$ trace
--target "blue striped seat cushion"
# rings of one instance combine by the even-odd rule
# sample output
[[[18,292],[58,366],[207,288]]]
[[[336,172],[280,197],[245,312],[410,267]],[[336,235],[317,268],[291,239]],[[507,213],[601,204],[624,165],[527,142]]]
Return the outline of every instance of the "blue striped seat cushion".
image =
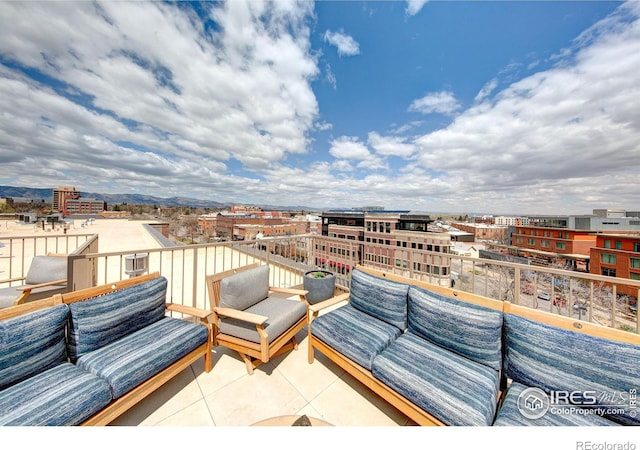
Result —
[[[21,382],[0,392],[0,425],[7,426],[54,426],[77,425],[87,419],[110,403],[111,396],[108,384],[104,380],[69,363],[63,363]]]
[[[493,426],[612,426],[619,425],[617,423],[594,414],[590,414],[589,411],[584,408],[575,407],[575,412],[567,414],[561,404],[558,409],[552,408],[548,409],[546,413],[538,418],[529,418],[524,416],[520,411],[518,407],[518,400],[520,396],[527,387],[518,383],[512,383],[507,392],[502,405],[499,410]]]
[[[5,388],[62,363],[68,359],[65,344],[65,329],[69,312],[67,305],[58,305],[0,321],[0,391]]]
[[[263,324],[268,337],[268,342],[270,343],[307,315],[307,303],[300,301],[287,299],[279,297],[268,297],[246,309],[245,312],[261,315],[268,317],[268,321]],[[260,343],[260,339],[255,325],[239,320],[227,318],[221,318],[219,325],[220,332],[256,343]]]
[[[629,396],[632,389],[637,393],[640,388],[640,346],[587,335],[579,332],[561,329],[512,314],[505,314],[505,375],[515,381],[527,386],[539,387],[548,393],[552,391],[595,391],[599,406],[615,406],[626,410],[621,414],[609,415],[605,417],[624,424],[640,424],[640,411],[630,405]]]
[[[350,303],[356,308],[378,319],[386,322],[404,331],[407,326],[407,299],[408,285],[400,283],[374,276],[359,270],[354,270],[352,274],[350,288]]]
[[[409,330],[418,335],[444,348],[497,370],[502,370],[502,336],[503,312],[466,302],[417,287],[411,286],[408,295],[409,299],[408,314]]]
[[[448,425],[492,425],[496,410],[499,387],[499,372],[495,370],[440,347],[412,333],[407,331],[374,359],[372,372],[375,378],[405,397],[413,403]]]
[[[116,399],[164,369],[202,344],[206,343],[208,336],[208,330],[206,326],[174,318],[167,317],[150,325],[104,347],[82,356],[77,361],[78,366],[105,379],[109,383],[113,398]]]
[[[394,340],[402,333],[399,329],[385,322],[372,317],[348,304],[337,309],[320,316],[313,321],[311,327],[312,335],[353,361],[370,371],[374,357],[387,347]]]
[[[71,319],[69,325],[68,350],[70,359],[73,363],[82,355],[103,347],[135,331],[143,328],[165,317],[165,309],[167,282],[165,277],[158,277],[146,282],[100,296],[70,304]]]

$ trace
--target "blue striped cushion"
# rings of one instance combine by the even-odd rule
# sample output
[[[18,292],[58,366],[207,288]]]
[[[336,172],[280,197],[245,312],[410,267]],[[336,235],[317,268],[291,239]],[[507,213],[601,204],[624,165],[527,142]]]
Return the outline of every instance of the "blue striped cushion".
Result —
[[[505,375],[517,382],[529,386],[539,387],[546,391],[595,391],[600,405],[609,405],[623,401],[623,397],[628,398],[630,389],[640,390],[640,346],[591,336],[573,331],[565,330],[511,314],[505,314]],[[618,406],[625,408],[627,413],[606,417],[626,424],[640,424],[640,411],[629,407],[628,401]]]
[[[576,412],[571,414],[561,413],[554,409],[550,409],[540,418],[532,419],[525,417],[518,408],[518,399],[520,395],[527,387],[518,383],[512,383],[507,392],[501,407],[494,423],[495,426],[612,426],[619,425],[617,423],[594,414],[590,414],[585,409],[576,407]]]
[[[470,360],[431,343],[408,330],[373,360],[373,376],[446,424],[451,425],[491,425],[495,416],[499,387],[499,372],[479,363]]]
[[[503,315],[502,311],[498,311],[466,302],[423,289],[412,286],[409,290],[409,297],[408,316],[409,328],[412,332],[442,347],[497,370],[502,368],[502,329]]]
[[[65,329],[69,312],[67,305],[57,305],[5,320],[0,321],[0,390],[12,385],[22,380],[60,364],[68,360],[65,346]]]
[[[63,363],[55,367],[0,392],[0,425],[7,426],[54,426],[77,425],[87,419],[110,403],[111,397],[108,384],[103,380],[69,363]]]
[[[71,317],[68,341],[68,350],[71,361],[74,362],[84,354],[94,351],[120,338],[159,320],[165,316],[165,309],[167,280],[163,277],[159,277],[146,282],[87,300],[69,304]]]
[[[371,370],[373,358],[384,349],[401,334],[399,329],[385,322],[374,318],[348,304],[316,318],[311,325],[312,335],[322,341],[348,358],[367,369]]]
[[[386,322],[404,331],[407,326],[407,299],[408,285],[388,280],[368,274],[359,270],[354,270],[351,277],[350,294],[350,303],[358,309],[376,318]]]
[[[207,341],[208,337],[208,330],[206,326],[179,319],[167,317],[93,352],[84,355],[77,360],[77,365],[105,379],[110,385],[113,398],[117,399],[130,390],[159,372]]]

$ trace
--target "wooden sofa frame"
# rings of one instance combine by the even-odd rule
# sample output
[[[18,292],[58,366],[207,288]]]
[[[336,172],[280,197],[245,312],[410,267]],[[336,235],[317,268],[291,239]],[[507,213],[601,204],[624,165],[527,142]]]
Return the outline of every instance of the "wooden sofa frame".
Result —
[[[212,328],[210,320],[211,313],[212,312],[178,304],[166,303],[166,311],[192,316],[207,327],[209,336],[206,343],[201,345],[169,366],[108,405],[102,410],[82,423],[83,426],[107,425],[199,359],[204,355],[204,370],[209,373],[212,369]],[[61,304],[69,304],[85,300],[146,282],[161,276],[156,272],[100,286],[88,288],[63,294],[57,294],[44,300],[39,300],[0,310],[0,320],[21,315],[33,311]]]
[[[580,333],[591,336],[640,346],[640,335],[572,318],[534,309],[473,294],[435,285],[360,266],[357,269],[374,276],[423,288],[442,295],[453,297],[466,302],[482,306],[508,314],[516,315],[555,327]],[[314,349],[317,349],[324,355],[374,392],[393,406],[420,425],[436,425],[440,426],[445,424],[375,378],[370,371],[349,359],[312,335],[312,322],[323,309],[340,306],[349,299],[349,293],[345,293],[322,302],[309,306],[309,364],[314,361]],[[497,412],[502,403],[508,380],[501,375],[501,390],[498,396]]]
[[[359,381],[419,425],[430,426],[444,426],[444,423],[374,377],[371,371],[361,366],[318,339],[312,336],[312,322],[319,314],[321,310],[347,302],[349,298],[349,293],[345,293],[319,303],[309,306],[309,321],[308,328],[309,350],[308,361],[310,365],[314,360],[314,349],[316,349]],[[456,298],[463,301],[496,310],[501,311],[503,307],[502,302],[493,299],[434,285],[417,280],[407,278],[393,274],[375,270],[367,267],[357,266],[358,270],[374,276],[426,289],[444,295]]]

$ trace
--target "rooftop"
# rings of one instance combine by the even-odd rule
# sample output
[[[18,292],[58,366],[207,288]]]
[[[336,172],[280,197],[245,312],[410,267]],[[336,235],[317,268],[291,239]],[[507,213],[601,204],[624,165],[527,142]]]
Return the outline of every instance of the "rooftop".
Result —
[[[429,429],[418,427],[400,428],[414,423],[317,351],[314,364],[307,363],[307,338],[305,329],[297,335],[299,347],[257,368],[253,375],[248,375],[244,363],[236,353],[224,347],[216,347],[213,351],[213,371],[205,373],[201,359],[111,424],[118,427],[138,426],[135,436],[167,448],[187,443],[195,438],[206,445],[233,440],[238,443],[260,439],[258,446],[264,444],[263,436],[277,437],[277,449],[302,446],[326,447],[327,442],[356,441],[370,448],[386,448],[399,442],[418,442],[455,443],[476,448],[501,448],[512,445],[511,436],[520,442],[536,440],[537,444],[565,442],[575,449],[576,439],[597,442],[634,442],[627,429],[622,431],[582,429],[578,432],[563,430],[545,430],[544,434],[534,430],[492,429]],[[86,229],[78,224],[68,230],[69,234],[94,233],[100,235],[100,252],[131,251],[161,247],[147,231],[144,222],[119,219],[93,221]],[[322,419],[338,428],[309,431],[298,440],[289,438],[294,431],[284,429],[244,428],[240,434],[234,427],[246,427],[269,417],[301,414]],[[13,221],[0,221],[0,237],[11,235],[41,235],[48,232],[31,225],[18,224]],[[128,428],[108,428],[110,448],[114,438],[125,439],[130,436]],[[2,436],[9,439],[15,435],[24,439],[25,430],[13,429]],[[36,430],[36,437],[47,439],[48,430]],[[320,433],[318,441],[312,433]],[[182,427],[197,427],[186,431]],[[66,429],[65,433],[77,433]]]

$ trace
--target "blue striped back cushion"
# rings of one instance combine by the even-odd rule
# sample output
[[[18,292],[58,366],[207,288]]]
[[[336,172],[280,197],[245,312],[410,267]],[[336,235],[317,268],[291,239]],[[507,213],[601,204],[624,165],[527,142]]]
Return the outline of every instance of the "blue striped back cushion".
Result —
[[[502,335],[503,313],[495,310],[463,301],[413,286],[409,290],[408,322],[409,330],[422,337],[444,348],[499,371],[502,366]]]
[[[546,391],[594,391],[600,405],[620,407],[626,411],[622,414],[605,416],[618,422],[640,424],[640,411],[629,404],[630,389],[640,390],[640,346],[596,337],[573,331],[561,329],[512,314],[505,314],[505,375],[517,382],[528,386],[539,387]]]
[[[0,321],[0,390],[4,389],[36,374],[65,362],[67,358],[65,343],[65,330],[69,312],[67,305],[57,305],[5,320]]]
[[[395,326],[401,330],[405,330],[407,326],[407,299],[408,285],[377,277],[355,269],[352,273],[350,292],[350,303],[356,308],[368,314],[385,322]]]
[[[68,350],[71,361],[75,363],[81,356],[117,340],[122,337],[145,327],[165,317],[165,309],[167,282],[165,277],[159,277],[143,283],[69,305],[71,316],[68,343]]]

